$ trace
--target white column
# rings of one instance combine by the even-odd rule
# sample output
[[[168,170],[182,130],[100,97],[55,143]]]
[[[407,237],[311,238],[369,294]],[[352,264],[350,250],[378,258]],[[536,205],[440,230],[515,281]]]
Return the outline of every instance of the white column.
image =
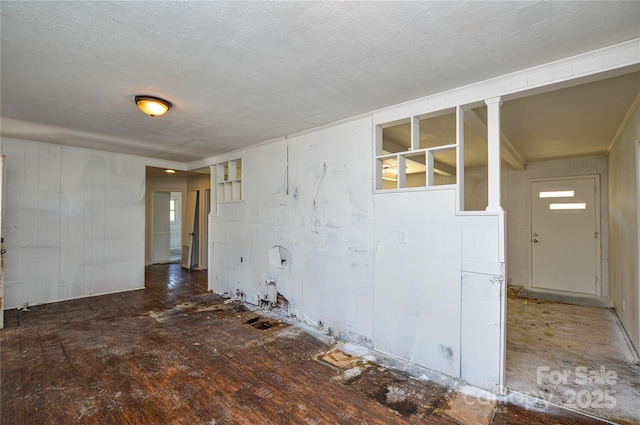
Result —
[[[465,191],[464,182],[464,111],[459,104],[456,108],[456,142],[457,146],[456,155],[456,172],[457,174],[456,179],[458,187],[458,211],[464,211],[464,195]]]
[[[411,119],[411,146],[410,150],[416,150],[420,149],[420,129],[419,118],[414,115]]]
[[[487,107],[487,121],[488,161],[488,202],[487,211],[503,211],[501,204],[501,139],[500,108],[502,101],[500,97],[485,100]]]
[[[209,165],[210,171],[210,215],[217,215],[217,201],[218,197],[217,190],[218,190],[217,185],[217,170],[215,165]]]

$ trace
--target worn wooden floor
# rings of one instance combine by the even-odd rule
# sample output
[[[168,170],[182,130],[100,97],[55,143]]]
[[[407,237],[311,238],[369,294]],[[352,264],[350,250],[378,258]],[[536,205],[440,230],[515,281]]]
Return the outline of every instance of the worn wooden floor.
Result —
[[[640,424],[640,369],[620,327],[612,309],[580,306],[548,301],[518,298],[512,290],[508,298],[507,351],[507,386],[516,391],[562,405],[622,424]]]
[[[346,355],[295,327],[271,318],[263,317],[239,304],[225,304],[220,297],[206,292],[206,271],[188,273],[175,264],[147,267],[147,289],[33,307],[27,312],[14,310],[6,312],[6,327],[0,334],[1,400],[0,423],[5,424],[326,424],[399,424],[412,423],[435,424],[596,424],[601,422],[560,409],[537,405],[527,407],[504,400],[488,402],[477,396],[459,393],[432,380],[412,379],[406,374]]]

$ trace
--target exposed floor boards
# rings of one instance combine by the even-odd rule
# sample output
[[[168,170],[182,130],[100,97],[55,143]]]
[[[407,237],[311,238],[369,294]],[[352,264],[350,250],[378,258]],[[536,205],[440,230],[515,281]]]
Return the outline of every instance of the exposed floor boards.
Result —
[[[206,271],[188,272],[175,263],[147,267],[146,290],[94,297],[33,307],[27,312],[15,310],[6,312],[5,328],[1,333],[1,402],[0,423],[5,424],[297,424],[529,424],[597,424],[602,422],[561,409],[536,406],[528,408],[505,401],[480,402],[477,391],[458,393],[432,379],[414,379],[405,373],[380,366],[362,358],[353,358],[294,326],[257,313],[239,304],[225,304],[222,298],[206,292]]]
[[[640,424],[640,368],[612,309],[583,306],[515,297],[515,291],[512,287],[508,297],[507,352],[507,385],[509,389],[581,411],[622,424]]]

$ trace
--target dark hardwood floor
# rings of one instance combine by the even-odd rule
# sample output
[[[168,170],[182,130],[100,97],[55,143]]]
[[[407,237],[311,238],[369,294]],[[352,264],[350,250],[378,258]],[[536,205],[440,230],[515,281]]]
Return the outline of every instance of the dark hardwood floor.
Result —
[[[417,381],[399,372],[382,368],[360,359],[341,369],[317,358],[333,348],[289,324],[264,317],[238,303],[224,304],[223,299],[206,291],[206,271],[185,271],[177,263],[146,267],[146,290],[100,296],[33,307],[28,311],[6,311],[5,328],[0,334],[1,424],[294,424],[460,424],[473,415],[451,413],[449,409],[456,393],[433,382]],[[485,415],[487,424],[596,424],[601,422],[558,409],[529,409],[500,402]]]

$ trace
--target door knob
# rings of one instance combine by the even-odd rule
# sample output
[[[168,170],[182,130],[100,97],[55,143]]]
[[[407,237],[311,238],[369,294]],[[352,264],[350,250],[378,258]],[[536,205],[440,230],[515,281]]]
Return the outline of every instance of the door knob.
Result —
[[[533,242],[534,243],[538,243],[538,239],[535,239],[534,237]]]

